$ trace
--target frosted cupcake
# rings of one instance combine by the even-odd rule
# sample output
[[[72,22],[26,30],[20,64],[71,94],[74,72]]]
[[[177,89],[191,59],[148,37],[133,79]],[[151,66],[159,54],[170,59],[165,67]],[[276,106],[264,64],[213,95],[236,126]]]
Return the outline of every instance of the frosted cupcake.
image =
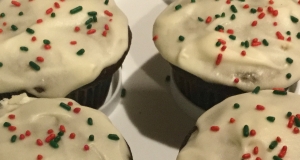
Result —
[[[72,100],[64,98],[51,99],[41,98],[37,99],[27,97],[25,93],[9,99],[0,100],[0,123],[3,125],[0,130],[0,159],[13,160],[74,160],[81,160],[85,159],[92,160],[132,160],[131,152],[126,142],[119,131],[114,127],[106,116],[99,111],[86,107],[81,106]]]
[[[76,100],[81,104],[95,108],[99,108],[103,103],[107,95],[113,74],[118,70],[128,52],[131,40],[131,34],[126,17],[113,0],[91,0],[87,1],[81,0],[59,1],[50,0],[42,1],[20,0],[22,1],[0,1],[0,79],[0,98],[9,98],[11,95],[26,92],[31,96],[40,97],[49,97],[53,98],[62,97],[68,97]]]
[[[171,64],[173,80],[183,95],[196,105],[206,109],[220,102],[230,96],[251,91],[258,86],[262,89],[282,88],[286,88],[292,85],[300,79],[300,72],[297,71],[299,67],[300,33],[300,13],[298,1],[292,0],[284,0],[274,1],[270,0],[234,1],[226,0],[222,1],[200,0],[177,0],[166,8],[158,17],[155,22],[153,30],[153,40],[161,55]]]
[[[194,129],[189,138],[184,144],[178,155],[177,160],[264,160],[298,159],[300,157],[299,148],[299,138],[300,116],[299,112],[300,96],[296,94],[283,91],[276,91],[266,90],[255,93],[247,93],[231,97],[218,104],[207,111],[199,118]]]

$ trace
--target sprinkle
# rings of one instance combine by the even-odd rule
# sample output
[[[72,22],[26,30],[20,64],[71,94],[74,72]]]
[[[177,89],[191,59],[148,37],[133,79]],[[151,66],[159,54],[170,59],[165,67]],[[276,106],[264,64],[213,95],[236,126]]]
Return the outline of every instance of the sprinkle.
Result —
[[[275,149],[273,148],[277,147],[278,143],[277,141],[272,141],[269,146],[269,149]]]
[[[16,141],[17,137],[17,135],[14,135],[12,136],[10,141],[13,143]]]
[[[203,22],[201,21],[205,21],[200,17],[198,17],[198,21]]]
[[[84,145],[84,149],[85,151],[89,150],[89,146],[88,145]]]
[[[77,6],[79,7],[76,7],[70,10],[70,14],[75,14],[81,11],[82,11],[83,7],[81,6]]]
[[[257,10],[258,12],[262,12],[263,10],[263,8],[262,7],[258,7]]]
[[[126,89],[124,88],[122,88],[121,92],[121,96],[123,99],[126,95]]]
[[[227,47],[226,46],[222,46],[221,49],[221,51],[225,51]]]
[[[110,0],[105,0],[104,4],[107,5],[108,5],[109,1]]]
[[[276,140],[279,144],[281,142],[281,138],[280,137],[276,137]]]
[[[14,126],[9,126],[8,129],[10,131],[15,131],[17,128]]]
[[[93,119],[92,118],[88,118],[87,121],[88,125],[93,125]]]
[[[278,157],[283,158],[284,158],[285,154],[286,156],[287,146],[283,146],[282,149],[281,148],[279,155],[278,153]]]
[[[246,55],[246,51],[243,50],[241,53],[242,56],[245,56]]]
[[[40,139],[38,139],[37,138],[36,143],[38,146],[42,146],[43,144],[42,140]]]
[[[0,68],[3,67],[3,63],[1,61],[0,64]]]
[[[97,22],[97,17],[95,16],[93,16],[93,22]]]
[[[53,140],[51,140],[49,144],[50,144],[51,147],[57,149],[55,148],[59,148],[59,145],[57,144],[58,143]]]
[[[49,14],[53,12],[53,8],[50,8],[46,10],[46,14]]]
[[[289,117],[289,121],[287,126],[288,128],[292,128],[294,123],[294,118],[296,117],[292,115]]]
[[[244,137],[248,137],[249,135],[249,126],[247,125],[246,124],[243,128],[243,135]]]
[[[300,38],[300,32],[298,32],[296,36],[299,40]]]
[[[35,22],[40,23],[44,22],[43,21],[42,19],[39,19]]]
[[[294,17],[295,16],[290,16],[291,20],[293,23],[297,23],[299,21],[298,18]]]
[[[237,109],[241,106],[237,103],[236,103],[233,105],[234,109]]]
[[[255,136],[256,135],[256,131],[252,129],[251,131],[250,129],[250,136]]]
[[[210,16],[207,17],[205,22],[208,23],[210,23],[212,21],[212,17]]]
[[[287,79],[290,79],[292,77],[291,73],[287,73],[286,76]]]
[[[61,140],[61,136],[57,136],[52,140],[57,143]]]
[[[73,112],[75,113],[79,113],[81,109],[82,108],[74,108]]]
[[[25,13],[21,12],[18,12],[20,13],[17,15],[21,16]]]
[[[53,133],[54,131],[51,129],[50,129],[46,132],[49,134]]]
[[[287,95],[287,92],[285,91],[275,90],[274,89],[273,94],[280,95]]]
[[[112,13],[107,10],[105,10],[104,13],[105,14],[110,17],[114,16],[113,15]]]
[[[250,12],[254,14],[254,12],[255,14],[257,10],[255,8],[251,8],[250,11]]]
[[[220,41],[217,41],[215,45],[218,47],[222,44],[221,43]]]
[[[253,27],[257,25],[257,21],[253,21],[251,24],[252,27],[253,25]]]
[[[21,140],[25,139],[25,135],[24,134],[20,134],[19,139]]]
[[[229,34],[234,34],[234,31],[232,29],[228,29],[227,32]]]
[[[264,46],[268,46],[269,44],[267,40],[266,39],[262,39],[264,40],[262,41],[264,45]]]
[[[226,44],[226,41],[222,39],[218,39],[219,42],[224,45]]]
[[[257,145],[255,148],[254,146],[253,153],[253,154],[257,155],[259,151]]]
[[[245,47],[248,48],[250,44],[249,43],[248,41],[245,41]]]
[[[63,136],[64,134],[64,132],[60,131],[58,132],[58,136]]]
[[[13,26],[12,24],[11,29],[14,31],[18,30],[18,27],[14,25]]]
[[[53,13],[51,13],[51,17],[53,18],[57,16],[56,15],[53,11]]]
[[[237,13],[238,12],[235,6],[233,5],[231,5],[230,8],[232,12]]]
[[[3,126],[6,127],[8,127],[12,125],[8,122],[4,122]]]
[[[66,104],[62,102],[59,104],[59,106],[68,111],[72,110],[71,109],[71,107]]]
[[[178,41],[184,41],[185,37],[180,35],[178,39],[180,40]]]
[[[62,132],[66,132],[65,126],[64,125],[60,125],[59,130]]]
[[[1,17],[3,17],[1,18],[5,17],[5,13],[1,13],[0,16]]]
[[[23,46],[22,47],[21,45],[20,50],[23,51],[27,52],[29,49],[27,47]]]
[[[29,28],[28,29],[27,27],[26,32],[30,34],[34,34],[35,32],[33,29]]]
[[[251,158],[251,154],[249,153],[244,154],[242,155],[242,159],[247,159]]]
[[[277,156],[273,156],[273,160],[283,160]],[[272,2],[274,1],[269,1],[269,3]]]
[[[234,20],[236,18],[235,14],[232,14],[230,18],[232,20]]]
[[[298,134],[299,132],[299,128],[295,127],[293,130],[293,133]]]
[[[87,31],[87,34],[92,34],[96,32],[96,30],[95,29],[91,29]]]
[[[17,1],[13,1],[15,0],[11,1],[11,5],[12,4],[17,7],[21,6],[21,3]]]
[[[48,135],[45,140],[45,142],[49,143],[49,142],[55,138],[55,134],[51,133],[53,134]]]
[[[88,12],[88,15],[91,16],[96,16],[97,14],[97,12],[95,11],[92,11]]]
[[[51,46],[47,44],[43,46],[45,47],[44,48],[47,50],[51,49]]]
[[[94,135],[90,135],[89,137],[89,141],[94,141]]]
[[[238,83],[239,82],[239,78],[235,78],[234,81],[234,83]]]
[[[265,107],[261,105],[257,105],[256,108],[256,110],[264,110],[265,108]]]
[[[261,12],[258,16],[259,19],[263,19],[265,15],[266,14],[262,12],[262,14]]]
[[[195,0],[191,0],[191,3],[195,3],[197,1]]]
[[[233,35],[229,35],[229,37],[231,40],[235,40],[236,38],[237,37]]]
[[[74,134],[76,133],[71,133],[69,136],[70,139],[74,139],[76,135]]]
[[[37,160],[42,160],[43,158],[43,156],[39,154],[38,156],[37,154]]]
[[[87,29],[91,29],[92,28],[92,24],[88,24],[86,27]]]
[[[175,6],[175,10],[178,10],[182,8],[182,6],[180,4]]]
[[[222,53],[218,54],[216,59],[215,64],[218,65],[221,63],[222,59],[222,54],[220,54]]]
[[[158,39],[158,35],[156,35],[151,39],[154,41],[156,41]]]
[[[266,119],[270,122],[274,122],[275,121],[275,117],[271,116],[268,116]]]
[[[77,41],[71,41],[70,44],[72,45],[76,45],[77,43]]]
[[[31,134],[31,133],[28,129],[25,133],[26,136],[30,136]]]
[[[40,70],[40,66],[35,63],[36,62],[30,61],[29,64],[30,67],[35,70],[38,71]]]
[[[75,33],[76,32],[80,31],[80,27],[76,26],[74,29]]]
[[[215,132],[219,131],[220,128],[217,126],[211,126],[210,130]]]
[[[43,41],[44,44],[49,45],[51,42],[49,40],[45,39]]]
[[[228,122],[233,123],[235,122],[235,119],[234,118],[230,118],[230,121]]]
[[[119,135],[113,134],[109,134],[108,137],[110,140],[118,140],[121,139],[117,136]]]
[[[298,127],[300,127],[300,121],[298,117],[296,116],[294,119],[295,125]]]
[[[58,2],[55,2],[54,5],[55,8],[60,8],[60,6]]]
[[[76,54],[79,56],[83,55],[85,52],[85,50],[84,49],[80,49],[79,52],[78,50]]]
[[[11,114],[7,117],[10,119],[15,119],[15,115],[13,114]]]

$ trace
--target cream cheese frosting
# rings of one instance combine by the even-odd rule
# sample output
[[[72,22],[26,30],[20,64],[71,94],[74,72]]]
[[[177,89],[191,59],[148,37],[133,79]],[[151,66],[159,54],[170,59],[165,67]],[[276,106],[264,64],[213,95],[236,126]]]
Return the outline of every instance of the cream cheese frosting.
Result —
[[[300,125],[300,111],[299,106],[300,102],[299,95],[292,93],[288,93],[284,91],[277,91],[265,90],[253,93],[247,93],[231,97],[213,107],[202,115],[196,122],[197,131],[193,132],[184,148],[179,153],[177,160],[265,160],[294,160],[299,159],[300,155],[299,149],[300,149],[299,129]]]
[[[130,160],[131,154],[124,139],[118,130],[114,127],[106,116],[101,112],[87,107],[81,106],[77,103],[69,99],[63,98],[52,99],[42,98],[39,99],[27,97],[25,93],[9,99],[0,100],[0,122],[2,125],[0,132],[0,159],[11,160],[45,160],[107,160]]]
[[[235,86],[245,91],[250,91],[259,85],[264,89],[276,87],[288,87],[300,79],[299,65],[300,37],[300,2],[297,0],[212,0],[177,0],[168,6],[158,17],[155,22],[153,29],[153,40],[161,55],[172,64],[208,82],[223,84],[229,86]]]
[[[58,1],[52,0],[15,0],[17,1],[0,0],[0,87],[0,93],[4,93],[24,90],[38,97],[63,97],[72,91],[91,82],[100,75],[102,69],[116,63],[122,56],[128,47],[128,22],[126,17],[120,9],[116,5],[114,0],[62,0]],[[36,88],[44,88],[45,92],[39,92]]]

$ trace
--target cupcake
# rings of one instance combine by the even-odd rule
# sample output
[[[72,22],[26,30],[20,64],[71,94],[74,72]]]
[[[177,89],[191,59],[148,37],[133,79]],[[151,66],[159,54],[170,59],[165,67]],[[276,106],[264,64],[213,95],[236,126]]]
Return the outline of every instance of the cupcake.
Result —
[[[103,104],[108,93],[113,74],[118,70],[129,50],[131,39],[131,34],[126,17],[113,0],[92,0],[86,1],[82,0],[60,1],[49,0],[45,1],[25,0],[19,1],[0,1],[0,94],[0,98],[8,98],[15,94],[26,92],[29,96],[51,98],[68,97],[77,101],[81,104],[95,108],[99,108]]]
[[[155,22],[153,30],[153,40],[160,54],[169,62],[172,67],[172,71],[173,81],[184,96],[196,105],[204,109],[207,109],[230,96],[239,94],[251,91],[258,86],[262,89],[283,88],[287,88],[297,82],[300,77],[300,72],[296,72],[300,66],[299,60],[300,40],[300,13],[298,1],[292,0],[282,0],[276,1],[270,0],[232,1],[228,0],[224,1],[198,0],[177,0],[166,8],[158,17]]]
[[[299,159],[300,155],[299,150],[299,138],[300,116],[299,112],[300,96],[296,94],[284,91],[273,90],[264,90],[257,93],[246,93],[231,97],[213,107],[200,116],[193,131],[188,137],[187,141],[183,143],[183,147],[180,151],[177,160],[263,160],[277,160],[288,159],[293,160]]]
[[[3,126],[0,132],[0,159],[11,160],[43,160],[81,160],[85,159],[90,160],[132,160],[131,152],[126,142],[119,131],[115,128],[104,114],[97,110],[82,106],[72,100],[64,98],[49,99],[47,98],[31,98],[26,96],[26,94],[22,94],[8,99],[0,100],[0,122]]]

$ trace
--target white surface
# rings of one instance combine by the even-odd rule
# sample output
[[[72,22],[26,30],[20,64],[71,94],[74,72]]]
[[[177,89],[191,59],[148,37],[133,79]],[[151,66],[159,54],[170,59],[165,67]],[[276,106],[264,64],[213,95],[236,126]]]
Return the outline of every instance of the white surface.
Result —
[[[130,51],[123,65],[122,71],[123,85],[127,92],[126,96],[122,99],[115,110],[109,117],[113,123],[121,132],[129,144],[133,154],[134,160],[175,160],[181,143],[186,135],[195,123],[195,122],[177,107],[169,91],[167,82],[165,82],[165,78],[169,73],[169,65],[157,54],[157,50],[152,41],[152,26],[156,17],[167,6],[163,0],[115,0],[118,5],[128,17],[130,26],[133,34],[133,39]]]

